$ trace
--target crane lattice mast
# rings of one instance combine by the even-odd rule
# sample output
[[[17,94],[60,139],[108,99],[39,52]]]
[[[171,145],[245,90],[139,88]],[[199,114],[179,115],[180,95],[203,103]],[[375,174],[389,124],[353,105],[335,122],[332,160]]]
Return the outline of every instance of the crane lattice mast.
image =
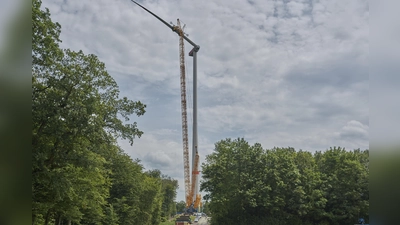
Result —
[[[178,18],[176,28],[175,28],[178,32],[180,36],[179,40],[180,70],[181,97],[181,103],[182,123],[182,127],[183,149],[184,173],[185,190],[186,204],[186,208],[192,203],[191,196],[190,191],[191,193],[190,184],[190,172],[189,159],[188,134],[187,113],[186,90],[186,82],[184,48],[184,43],[183,39],[184,33]]]
[[[191,183],[190,180],[189,153],[188,148],[188,136],[187,113],[186,90],[186,72],[185,68],[184,45],[184,32],[182,27],[181,27],[179,19],[177,19],[177,25],[175,28],[180,36],[179,41],[180,68],[181,94],[181,100],[182,122],[183,151],[184,159],[184,174],[186,201],[186,207],[192,206],[197,209],[201,198],[196,189],[197,187],[197,182],[199,171],[198,172],[199,156],[197,150],[197,145],[193,156],[194,162],[192,166],[192,170]]]

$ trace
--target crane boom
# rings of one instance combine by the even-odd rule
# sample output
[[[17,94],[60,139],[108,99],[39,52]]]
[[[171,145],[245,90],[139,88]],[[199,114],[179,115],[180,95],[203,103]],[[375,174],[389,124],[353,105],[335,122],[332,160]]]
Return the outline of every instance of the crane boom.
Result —
[[[192,202],[190,198],[190,173],[189,160],[188,137],[187,111],[186,92],[185,64],[184,49],[184,43],[183,38],[184,34],[180,24],[179,18],[177,21],[177,29],[180,35],[179,42],[180,67],[180,72],[181,94],[181,102],[182,124],[182,128],[183,148],[184,170],[185,193],[186,195],[186,207],[188,207]]]

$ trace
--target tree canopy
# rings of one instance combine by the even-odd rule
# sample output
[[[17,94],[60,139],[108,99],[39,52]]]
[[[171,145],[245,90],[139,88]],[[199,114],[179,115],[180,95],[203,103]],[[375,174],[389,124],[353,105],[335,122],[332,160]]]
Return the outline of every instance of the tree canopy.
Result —
[[[213,224],[337,224],[353,224],[360,217],[368,218],[369,203],[368,180],[369,171],[368,166],[368,150],[363,151],[359,150],[347,151],[339,147],[334,147],[324,152],[318,151],[313,154],[302,150],[296,151],[293,147],[282,148],[264,149],[257,143],[251,146],[243,138],[235,140],[228,139],[217,142],[213,153],[207,156],[202,166],[203,178],[200,189],[208,193],[203,197],[209,202],[207,207],[212,214]]]

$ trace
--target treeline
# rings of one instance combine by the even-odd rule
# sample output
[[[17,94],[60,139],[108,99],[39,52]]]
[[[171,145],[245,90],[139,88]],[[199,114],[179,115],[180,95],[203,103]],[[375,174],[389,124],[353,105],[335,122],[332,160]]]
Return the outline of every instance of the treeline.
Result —
[[[76,52],[67,49],[63,50],[59,48],[61,25],[51,21],[49,9],[41,10],[41,0],[32,0],[32,7],[32,205],[32,225],[58,225],[85,224],[89,225],[146,224],[150,225],[159,224],[162,219],[175,213],[175,201],[178,185],[177,181],[163,174],[158,170],[145,171],[139,160],[133,160],[117,146],[117,138],[128,139],[132,145],[134,139],[142,135],[136,124],[127,122],[132,115],[140,116],[145,113],[145,105],[139,101],[133,101],[126,98],[120,98],[117,84],[105,69],[105,65],[94,55],[85,55],[82,51]]]
[[[209,193],[204,198],[209,202],[207,206],[212,214],[212,225],[237,224],[271,224],[278,225],[282,224],[299,225],[339,225],[356,223],[360,216],[368,221],[369,215],[369,193],[368,189],[369,177],[369,150],[362,151],[358,150],[348,151],[339,147],[334,147],[324,151],[318,151],[313,154],[309,152],[290,148],[283,148],[263,149],[259,143],[251,146],[243,138],[234,140],[228,139],[217,142],[213,153],[207,156],[202,166],[203,178],[200,189]]]

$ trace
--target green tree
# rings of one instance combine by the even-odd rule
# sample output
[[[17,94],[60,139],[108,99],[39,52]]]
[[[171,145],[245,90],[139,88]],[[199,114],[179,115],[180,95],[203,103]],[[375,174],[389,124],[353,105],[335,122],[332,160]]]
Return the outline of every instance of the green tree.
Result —
[[[177,193],[178,185],[178,181],[173,179],[169,176],[163,175],[162,178],[162,193],[163,197],[162,206],[162,217],[169,217],[175,215],[176,213],[175,201]]]
[[[176,211],[177,213],[181,213],[185,211],[184,210],[186,206],[186,205],[185,201],[179,201],[181,202],[176,202]]]
[[[167,217],[172,216],[176,213],[175,202],[178,186],[178,181],[173,179],[170,177],[161,173],[161,171],[157,169],[152,170],[145,172],[151,176],[151,177],[159,179],[161,182],[162,201],[161,212],[161,217]]]
[[[93,224],[98,224],[104,219],[104,210],[108,207],[107,200],[111,183],[109,176],[111,172],[107,166],[110,155],[116,154],[116,138],[128,139],[132,145],[134,137],[140,137],[142,133],[137,127],[136,123],[125,124],[119,117],[128,121],[131,114],[143,115],[145,111],[145,105],[125,98],[119,98],[119,92],[117,84],[105,69],[105,65],[94,55],[86,55],[81,51],[62,50],[59,48],[61,27],[58,23],[53,23],[50,18],[50,13],[47,8],[44,12],[40,9],[41,1],[33,0],[32,5],[32,116],[33,123],[32,136],[32,211],[33,223],[46,224],[53,222],[57,224],[64,220],[73,222],[88,221]]]
[[[208,202],[207,207],[212,214],[212,223],[219,224],[340,224],[352,223],[359,216],[368,217],[369,204],[368,185],[368,151],[357,150],[350,152],[340,148],[334,148],[323,153],[317,151],[314,155],[306,151],[297,151],[293,148],[276,148],[263,150],[260,144],[249,145],[244,139],[226,139],[216,143],[214,152],[207,156],[202,166],[203,178],[200,189],[208,193],[203,197]]]
[[[110,168],[112,172],[110,178],[112,182],[112,185],[110,189],[110,195],[108,201],[109,205],[111,205],[113,211],[109,211],[115,215],[119,224],[134,224],[139,221],[138,214],[140,210],[140,195],[143,191],[143,188],[141,184],[143,180],[143,167],[139,164],[139,160],[134,161],[125,153],[120,149],[117,155],[116,153],[110,160]]]
[[[206,162],[202,164],[203,176],[203,180],[201,184],[201,190],[206,191],[208,194],[204,196],[205,200],[209,201],[209,209],[212,213],[212,219],[214,223],[221,224],[244,224],[253,219],[254,216],[266,212],[263,206],[265,198],[263,194],[270,188],[264,185],[265,159],[264,151],[259,143],[251,147],[243,138],[235,140],[227,139],[216,143],[214,152],[206,157]]]
[[[334,147],[322,153],[317,151],[316,155],[317,163],[322,176],[324,196],[327,200],[325,211],[325,218],[331,224],[342,224],[354,221],[361,215],[365,217],[368,217],[369,200],[368,187],[368,181],[369,173],[367,165],[367,157],[358,150],[352,151],[347,151],[340,147]]]
[[[236,207],[241,198],[237,198],[239,193],[237,189],[240,186],[234,180],[239,178],[236,174],[238,167],[233,158],[234,150],[238,143],[230,139],[226,139],[216,143],[214,152],[206,157],[205,161],[202,165],[203,176],[203,180],[201,183],[201,190],[209,193],[204,196],[204,200],[210,200],[210,209],[213,213],[213,221],[218,224],[225,219],[229,219],[228,215],[238,215],[238,214],[236,209],[241,207]]]
[[[209,203],[210,202],[206,201],[204,203],[203,201],[202,208],[202,212],[206,214],[207,216],[211,216],[211,213],[209,207]]]
[[[324,214],[324,209],[327,201],[324,197],[323,191],[321,190],[322,184],[321,176],[314,158],[311,152],[299,150],[296,155],[295,162],[299,171],[301,184],[304,192],[302,202],[301,200],[300,212],[299,216],[304,221],[308,221],[312,223],[320,223]]]
[[[59,48],[61,28],[60,24],[51,20],[50,15],[50,11],[46,8],[45,10],[41,10],[42,0],[32,0],[32,64],[33,70],[45,70],[49,67],[54,67],[58,61],[62,58],[63,54],[62,50]]]
[[[159,224],[161,221],[161,216],[162,194],[162,187],[160,179],[153,177],[147,173],[145,173],[142,179],[142,192],[140,195],[140,201],[139,206],[140,210],[138,215],[138,219],[135,224],[151,225],[155,224]]]

